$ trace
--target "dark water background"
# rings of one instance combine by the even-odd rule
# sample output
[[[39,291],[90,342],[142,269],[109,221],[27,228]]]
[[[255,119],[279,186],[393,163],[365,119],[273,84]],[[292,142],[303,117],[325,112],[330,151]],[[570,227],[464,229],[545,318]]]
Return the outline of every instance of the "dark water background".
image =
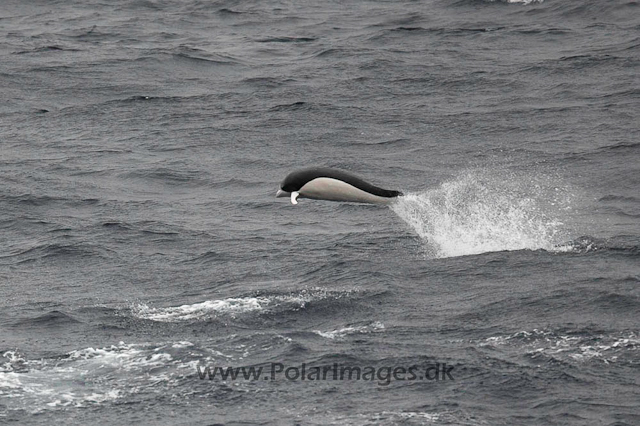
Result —
[[[0,424],[267,424],[640,425],[640,7],[637,1],[346,1],[2,1],[0,12]],[[445,363],[453,368],[454,381],[373,381],[200,380],[196,366],[265,366],[269,363],[388,367]],[[309,164],[347,168],[371,182],[408,194],[392,208],[306,200],[295,206],[273,196],[286,173]]]

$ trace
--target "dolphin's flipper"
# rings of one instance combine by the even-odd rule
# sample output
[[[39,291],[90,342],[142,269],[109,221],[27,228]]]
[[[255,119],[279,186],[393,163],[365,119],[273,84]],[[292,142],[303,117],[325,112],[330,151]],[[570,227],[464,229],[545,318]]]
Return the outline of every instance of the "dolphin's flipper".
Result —
[[[297,197],[299,196],[299,192],[295,191],[291,192],[291,202],[293,205],[297,205],[298,204]]]

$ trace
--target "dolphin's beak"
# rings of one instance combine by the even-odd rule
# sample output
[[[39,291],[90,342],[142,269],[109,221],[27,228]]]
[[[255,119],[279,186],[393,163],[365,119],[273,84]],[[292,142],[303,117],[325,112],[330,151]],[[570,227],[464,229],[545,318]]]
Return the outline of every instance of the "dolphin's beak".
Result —
[[[276,194],[276,198],[286,198],[290,197],[290,193],[279,189]]]

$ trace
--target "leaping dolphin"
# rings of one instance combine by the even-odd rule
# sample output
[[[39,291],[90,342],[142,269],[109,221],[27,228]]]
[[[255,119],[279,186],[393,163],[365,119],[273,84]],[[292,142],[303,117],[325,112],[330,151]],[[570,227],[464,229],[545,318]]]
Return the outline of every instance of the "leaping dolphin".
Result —
[[[403,195],[401,191],[383,189],[373,185],[345,171],[326,167],[312,167],[294,171],[285,177],[275,197],[289,197],[293,205],[298,203],[297,198],[307,198],[321,200],[378,204],[388,204],[394,201],[399,196]]]

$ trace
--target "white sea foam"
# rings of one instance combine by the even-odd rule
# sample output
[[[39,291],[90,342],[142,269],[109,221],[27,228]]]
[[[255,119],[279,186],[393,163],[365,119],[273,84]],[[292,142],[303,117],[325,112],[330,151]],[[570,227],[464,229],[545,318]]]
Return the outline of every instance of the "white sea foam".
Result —
[[[520,3],[526,5],[532,4],[535,3],[542,3],[545,1],[543,0],[508,0],[505,2],[510,3]]]
[[[188,341],[179,341],[181,342],[176,342],[172,344],[172,347],[175,348],[182,348],[193,347],[194,345],[194,344]]]
[[[162,389],[184,373],[184,362],[182,358],[175,359],[171,352],[194,346],[189,342],[180,341],[158,346],[125,343],[97,348],[90,347],[69,352],[63,356],[51,359],[27,360],[16,351],[4,352],[0,358],[0,397],[9,401],[6,405],[12,409],[21,409],[34,412],[61,407],[82,407],[114,401],[141,391],[147,392],[158,386]],[[212,356],[199,357],[199,361],[212,361]]]
[[[368,325],[358,326],[351,326],[333,330],[328,331],[324,331],[316,330],[314,332],[322,337],[330,339],[343,338],[348,335],[355,334],[363,334],[382,331],[385,327],[383,323],[377,321]]]
[[[145,304],[136,304],[132,309],[134,316],[139,318],[162,322],[169,322],[186,321],[205,317],[209,317],[216,314],[227,314],[233,316],[240,313],[261,310],[271,301],[267,298],[261,297],[246,297],[244,298],[230,298],[219,300],[209,300],[193,304],[187,304],[174,307],[158,308],[150,307]]]
[[[475,418],[471,419],[463,415],[457,415],[451,412],[434,412],[412,411],[382,411],[380,412],[354,414],[356,415],[330,417],[325,413],[318,424],[343,425],[357,426],[374,424],[379,425],[396,425],[398,424],[407,425],[453,424],[460,425],[473,425],[486,424],[485,422]]]
[[[434,422],[438,420],[442,417],[441,413],[414,412],[399,412],[385,411],[380,413],[380,417],[393,417],[401,419],[421,419],[425,420],[429,422]]]
[[[427,254],[433,257],[440,258],[468,255],[497,251],[529,249],[555,250],[557,242],[566,241],[565,228],[562,219],[571,208],[571,193],[559,187],[555,187],[548,179],[495,173],[484,171],[469,171],[453,180],[445,182],[438,187],[422,193],[412,193],[399,198],[398,202],[391,205],[392,210],[410,226],[424,242]]]
[[[556,359],[564,359],[582,362],[594,359],[607,363],[617,362],[620,356],[625,356],[628,352],[640,349],[640,337],[635,333],[630,333],[623,335],[602,335],[594,336],[564,335],[545,330],[534,329],[530,331],[522,331],[509,335],[492,336],[479,343],[480,346],[500,346],[507,345],[521,347],[533,360],[544,356]]]
[[[514,4],[521,4],[526,5],[538,3],[540,4],[544,2],[544,0],[487,0],[485,1],[492,2],[500,2]]]
[[[151,307],[144,303],[136,303],[131,308],[131,313],[138,318],[161,322],[176,322],[200,320],[204,320],[224,315],[233,318],[241,314],[276,309],[297,310],[304,309],[307,303],[328,298],[339,298],[350,294],[353,290],[341,291],[337,292],[320,288],[303,289],[290,294],[217,299],[171,307]]]
[[[99,372],[99,379],[107,379],[113,370],[114,366],[126,364],[126,358],[134,358],[135,354],[121,348],[113,355],[111,348],[99,349],[88,348],[80,351],[73,351],[63,358],[55,360],[25,360],[21,370],[0,372],[0,396],[11,399],[10,407],[25,409],[32,412],[39,412],[46,408],[65,407],[69,406],[82,407],[92,404],[101,403],[117,399],[121,396],[122,391],[111,387],[107,384],[109,380],[95,380],[101,384],[87,384],[87,379]]]

